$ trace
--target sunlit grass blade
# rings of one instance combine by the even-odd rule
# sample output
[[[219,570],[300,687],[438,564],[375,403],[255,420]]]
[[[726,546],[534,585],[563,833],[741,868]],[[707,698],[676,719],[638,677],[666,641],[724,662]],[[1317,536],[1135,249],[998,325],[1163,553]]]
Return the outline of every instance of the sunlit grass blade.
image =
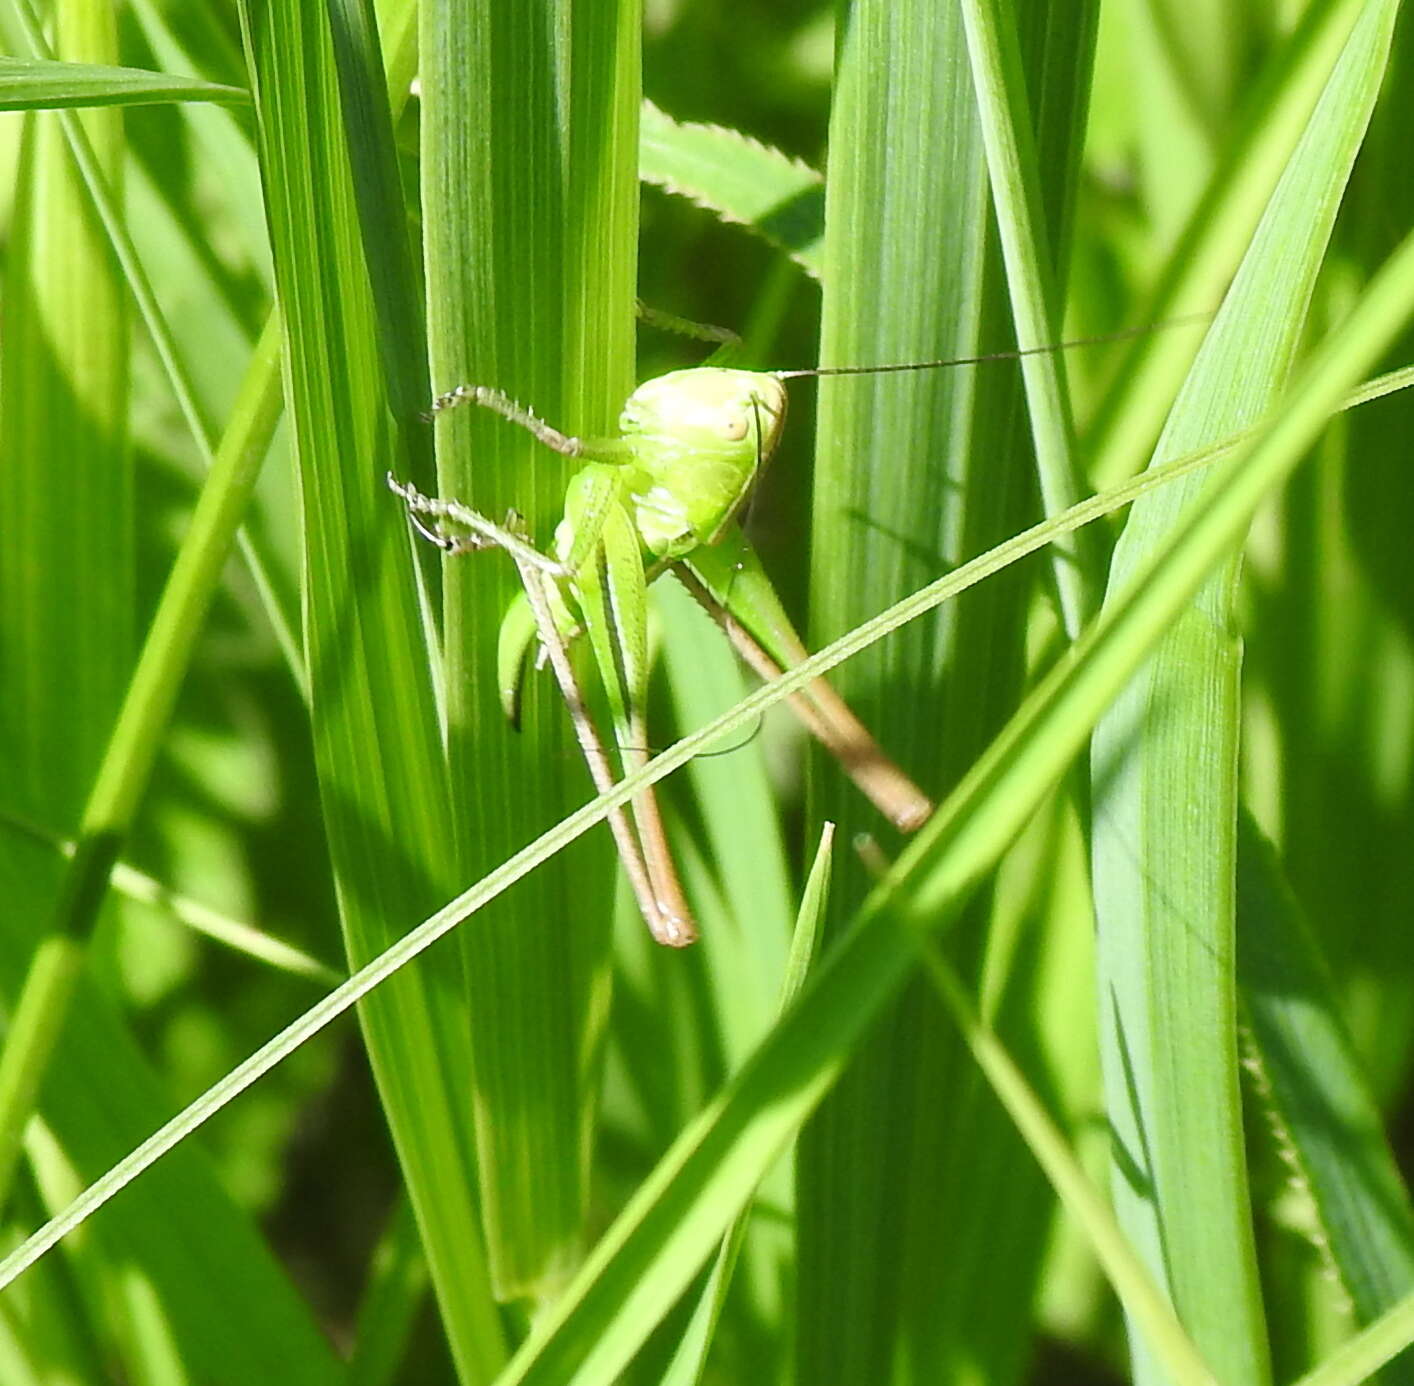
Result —
[[[758,690],[655,759],[646,774],[630,775],[612,794],[585,806],[493,871],[361,969],[116,1164],[66,1210],[37,1232],[0,1266],[0,1289],[255,1081],[451,930],[460,920],[492,901],[607,815],[611,806],[626,802],[649,774],[655,782],[707,750],[720,749],[723,738],[755,723],[766,709],[866,648],[1073,529],[1121,509],[1137,498],[1230,454],[1237,443],[1224,443],[1140,476],[1008,540],[900,602],[834,643],[766,688]],[[1343,407],[1366,395],[1378,382],[1348,395]]]
[[[1018,346],[1026,350],[1053,342],[1059,335],[1058,268],[1044,213],[1037,148],[1014,14],[1005,0],[964,0],[962,10],[979,113],[979,127],[985,149]],[[1077,463],[1074,430],[1061,353],[1031,352],[1021,360],[1043,509],[1055,514],[1080,500],[1085,488]],[[1072,547],[1060,546],[1055,555],[1055,579],[1064,626],[1072,640],[1098,605],[1100,558],[1097,532],[1081,531]],[[1093,7],[1079,7],[1084,14],[1093,22]],[[1084,28],[1087,20],[1066,27]]]
[[[501,388],[562,429],[587,436],[608,436],[632,382],[638,186],[639,10],[631,0],[591,7],[557,2],[547,12],[485,0],[468,7],[441,0],[422,5],[422,192],[430,362],[437,392],[467,383]],[[475,1111],[479,1192],[498,1293],[508,1298],[549,1296],[580,1259],[588,1186],[591,1122],[606,1012],[607,959],[613,896],[607,840],[579,847],[497,906],[463,944],[471,1033],[469,1108]],[[565,813],[583,787],[558,693],[548,679],[532,679],[518,736],[505,726],[495,683],[495,632],[518,584],[513,564],[495,553],[444,563],[445,696],[453,813],[444,828],[465,879],[474,879]],[[476,409],[441,415],[436,425],[439,493],[466,499],[497,520],[514,506],[543,548],[563,503],[568,468],[526,434]]]
[[[240,89],[167,74],[112,66],[0,57],[0,110],[50,109],[62,106],[89,107],[112,105],[133,105],[175,101],[248,102],[248,94]]]
[[[1234,607],[1240,552],[1236,547],[1098,726],[1091,756],[1095,790],[1094,871],[1106,1102],[1113,1134],[1112,1183],[1121,1224],[1170,1294],[1185,1325],[1220,1380],[1239,1386],[1269,1379],[1269,1346],[1257,1274],[1239,1087],[1233,958],[1240,652]],[[1377,93],[1396,6],[1368,5],[1293,156],[1165,429],[1154,462],[1199,446],[1262,415],[1281,394],[1342,193]],[[1107,600],[1126,601],[1131,580],[1188,514],[1200,487],[1191,479],[1135,506],[1116,551]],[[1130,1330],[1137,1381],[1162,1380],[1138,1332]]]
[[[1297,383],[1282,414],[1212,484],[1148,564],[1045,679],[901,858],[851,929],[825,959],[803,994],[741,1072],[682,1136],[591,1255],[579,1278],[541,1322],[501,1379],[501,1386],[523,1383],[587,1386],[612,1380],[692,1276],[761,1173],[838,1077],[865,1027],[908,974],[927,938],[955,916],[1083,746],[1091,728],[1134,669],[1246,528],[1262,499],[1293,470],[1353,382],[1382,353],[1414,312],[1414,242],[1404,241],[1344,326],[1327,341]],[[782,679],[781,689],[825,662],[821,658]]]
[[[735,1066],[760,1037],[774,1014],[790,936],[793,888],[772,787],[761,756],[762,741],[754,734],[750,745],[693,761],[686,773],[705,826],[704,852],[709,860],[731,864],[720,883],[732,921],[722,937],[709,929],[701,942],[718,1010],[716,1023],[727,1064]],[[745,685],[734,655],[702,610],[674,579],[656,583],[651,594],[661,615],[663,655],[679,725],[686,730],[700,727],[741,699]]]
[[[1340,1347],[1318,1367],[1298,1379],[1292,1386],[1358,1386],[1371,1380],[1374,1374],[1414,1343],[1414,1294],[1408,1294],[1379,1319]]]
[[[727,1231],[686,1330],[664,1378],[664,1386],[696,1386],[706,1368],[708,1350],[731,1283],[733,1271],[749,1228],[749,1208],[740,1214]],[[803,891],[779,1001],[782,1011],[795,1000],[814,961],[827,903],[835,825],[827,823],[823,828],[817,850]]]
[[[262,169],[285,336],[285,376],[302,490],[306,638],[315,756],[347,950],[355,965],[374,955],[451,888],[455,879],[447,834],[450,811],[429,656],[415,612],[416,594],[406,523],[383,480],[397,460],[365,256],[386,255],[386,244],[361,240],[326,10],[278,0],[241,7],[259,122]],[[464,1079],[467,1062],[465,1009],[444,959],[406,972],[367,1001],[359,1016],[426,1250],[453,1356],[465,1382],[489,1379],[500,1361],[502,1328],[491,1300],[476,1208]],[[364,80],[383,80],[377,62],[363,61]]]
[[[966,1039],[971,1052],[1046,1173],[1064,1208],[1082,1227],[1126,1308],[1145,1328],[1156,1345],[1156,1353],[1173,1381],[1198,1386],[1215,1386],[1215,1380],[1173,1314],[1172,1307],[1120,1231],[1105,1197],[1087,1178],[1048,1113],[994,1033],[981,1023],[963,985],[935,945],[924,951],[923,960],[933,986]]]
[[[1231,140],[1140,318],[1159,322],[1190,313],[1212,312],[1218,307],[1256,225],[1362,7],[1362,0],[1318,0],[1306,8],[1263,85],[1255,91],[1239,131]],[[1096,484],[1108,485],[1142,465],[1158,435],[1168,409],[1199,347],[1197,333],[1155,334],[1137,339],[1096,419],[1088,442]]]

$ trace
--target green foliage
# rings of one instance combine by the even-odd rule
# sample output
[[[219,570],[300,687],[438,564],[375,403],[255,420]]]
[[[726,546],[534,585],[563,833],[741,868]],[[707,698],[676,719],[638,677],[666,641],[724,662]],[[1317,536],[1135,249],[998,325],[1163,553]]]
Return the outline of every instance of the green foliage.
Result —
[[[0,378],[0,921],[0,1186],[10,1253],[0,1264],[0,1379],[231,1382],[1107,1382],[1404,1381],[1414,1335],[1414,1224],[1405,1182],[1411,1061],[1414,583],[1404,377],[1358,386],[1400,357],[1414,296],[1407,47],[1393,0],[1015,5],[1009,0],[507,5],[497,0],[131,0],[12,0],[0,25],[5,180]],[[1126,340],[945,370],[791,383],[792,414],[745,518],[785,604],[820,656],[751,692],[719,631],[669,578],[652,589],[649,763],[595,798],[550,677],[531,672],[520,733],[501,717],[495,632],[519,580],[504,553],[443,558],[412,535],[384,474],[524,521],[549,550],[571,464],[480,409],[422,420],[433,394],[470,382],[503,390],[567,433],[607,437],[634,382],[634,302],[738,330],[751,369],[963,359],[1154,325]],[[824,670],[939,810],[910,842],[802,745],[774,706]],[[617,880],[604,815],[654,780],[702,940],[687,951],[656,947]],[[642,361],[681,367],[701,355],[642,327]]]

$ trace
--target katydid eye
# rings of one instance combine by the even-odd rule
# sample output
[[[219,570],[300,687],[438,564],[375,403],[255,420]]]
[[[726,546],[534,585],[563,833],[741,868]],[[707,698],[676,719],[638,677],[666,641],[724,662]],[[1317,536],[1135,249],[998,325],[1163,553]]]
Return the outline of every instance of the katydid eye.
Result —
[[[722,436],[729,441],[740,442],[752,435],[754,431],[753,425],[758,420],[763,431],[767,430],[775,415],[769,404],[761,395],[753,393],[744,401],[723,410]]]
[[[743,411],[733,411],[724,416],[722,431],[724,437],[728,440],[734,442],[743,440],[749,435],[749,422],[747,414]]]

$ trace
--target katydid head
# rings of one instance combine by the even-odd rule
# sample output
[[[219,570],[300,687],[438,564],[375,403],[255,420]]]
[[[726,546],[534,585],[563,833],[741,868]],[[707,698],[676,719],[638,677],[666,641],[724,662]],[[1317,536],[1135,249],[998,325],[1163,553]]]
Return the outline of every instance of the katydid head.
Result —
[[[786,411],[786,395],[781,381],[775,375],[732,369],[700,367],[673,372],[645,382],[627,399],[620,421],[622,436],[630,448],[638,478],[632,489],[637,523],[647,549],[659,557],[676,558],[701,545],[714,542],[742,504],[780,437]]]

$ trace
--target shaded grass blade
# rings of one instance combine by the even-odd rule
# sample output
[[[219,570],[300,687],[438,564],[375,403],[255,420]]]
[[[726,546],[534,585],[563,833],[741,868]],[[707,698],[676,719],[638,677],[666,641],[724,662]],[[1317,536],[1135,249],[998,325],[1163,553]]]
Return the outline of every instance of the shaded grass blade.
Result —
[[[1379,1112],[1336,1007],[1337,991],[1280,872],[1273,850],[1245,815],[1238,823],[1238,920],[1237,961],[1243,1019],[1249,1030],[1257,1076],[1284,1154],[1315,1206],[1324,1250],[1351,1300],[1358,1324],[1368,1323],[1393,1306],[1414,1282],[1414,1209],[1383,1131]],[[1411,1381],[1412,1361],[1401,1371],[1389,1370],[1381,1379],[1390,1383]]]
[[[819,276],[824,189],[821,174],[794,159],[732,129],[675,120],[646,101],[641,112],[639,171],[641,179],[709,210],[726,221],[741,224],[787,252],[808,274]]]
[[[925,988],[916,983],[861,1045],[857,1061],[801,1140],[799,1165],[800,1379],[815,1382],[888,1381],[911,1370],[948,1377],[967,1368],[1001,1384],[1019,1372],[1048,1213],[1043,1181]],[[1005,349],[1015,339],[991,215],[982,127],[961,6],[858,2],[841,19],[827,189],[821,360],[825,365],[948,359]],[[1020,392],[1012,369],[965,369],[821,382],[811,535],[811,624],[815,645],[864,619],[916,584],[1024,527],[1035,512],[1035,465],[1024,455]],[[1030,574],[1020,568],[846,671],[840,688],[868,726],[889,729],[884,746],[925,789],[938,794],[957,782],[1021,697]],[[992,125],[1031,126],[1031,109],[1082,109],[1090,53],[1083,45],[1052,69],[1041,61],[1048,24],[1028,23],[1022,82],[990,91]],[[1073,157],[1065,157],[1032,187],[1034,222],[1014,232],[1060,245]],[[810,813],[838,821],[845,837],[879,826],[833,787],[831,768],[812,764]],[[969,979],[988,968],[988,900],[979,900],[951,946]],[[858,867],[842,864],[831,907],[833,930],[856,909],[865,885]],[[1088,5],[1064,7],[1064,24],[1086,33]],[[1054,148],[1072,149],[1080,130],[1048,130]],[[1051,275],[1051,251],[1032,246],[1025,258]],[[958,1159],[959,1128],[969,1130],[969,1158]]]

